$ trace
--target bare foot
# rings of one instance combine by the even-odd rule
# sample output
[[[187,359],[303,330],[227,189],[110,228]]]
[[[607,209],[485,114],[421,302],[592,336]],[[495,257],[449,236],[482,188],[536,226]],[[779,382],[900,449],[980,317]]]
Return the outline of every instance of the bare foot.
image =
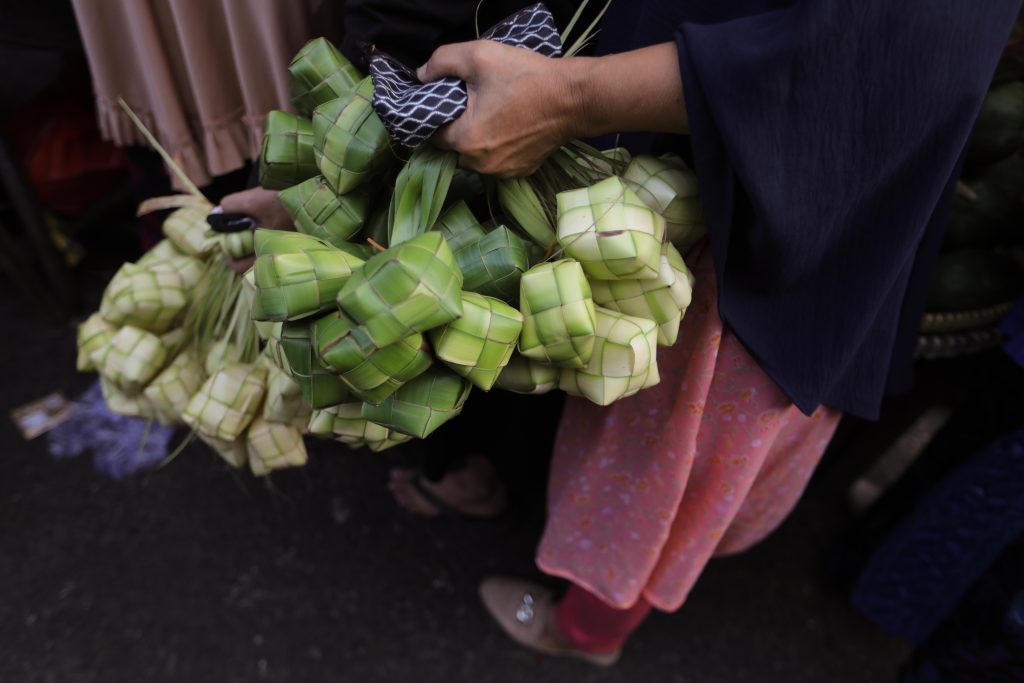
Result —
[[[419,485],[435,499],[457,513],[467,517],[492,518],[501,514],[507,506],[507,497],[505,489],[489,460],[476,456],[470,456],[464,468],[449,473],[438,482],[432,482],[422,476],[418,470],[396,468],[391,470],[388,486],[399,505],[415,515],[433,518],[441,515],[442,511],[437,504],[418,489],[414,479],[420,477]]]

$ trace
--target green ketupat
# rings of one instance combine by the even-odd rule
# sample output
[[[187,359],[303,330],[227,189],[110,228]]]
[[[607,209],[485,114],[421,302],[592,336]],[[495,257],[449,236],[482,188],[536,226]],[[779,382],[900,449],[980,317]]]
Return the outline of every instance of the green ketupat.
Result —
[[[335,246],[344,244],[363,227],[368,209],[369,192],[362,189],[358,189],[345,195],[337,195],[322,176],[319,175],[280,192],[279,197],[282,204],[293,220],[296,228],[299,232],[319,238]]]
[[[530,359],[566,367],[583,367],[589,360],[593,350],[596,326],[595,309],[590,286],[579,263],[569,258],[537,265],[523,275],[520,284],[520,309],[525,317],[519,344],[519,353]]]
[[[368,447],[371,451],[379,452],[404,442],[411,440],[410,436],[396,432],[362,418],[362,402],[342,404],[314,412],[310,419],[309,433],[317,436],[333,438],[354,448]]]
[[[264,130],[262,149],[259,164],[259,182],[263,188],[273,190],[282,190],[317,175],[319,171],[317,166],[313,149],[312,121],[287,112],[274,110],[268,114]]]
[[[464,201],[460,200],[451,205],[436,221],[433,229],[441,232],[454,254],[462,248],[484,237],[487,233],[474,216]]]
[[[582,396],[599,405],[607,405],[657,383],[659,379],[656,356],[657,326],[653,321],[624,314],[598,307],[596,341],[590,362],[582,368],[563,369],[560,381],[560,388],[573,395]]]
[[[272,470],[303,466],[307,463],[308,457],[302,435],[298,429],[288,424],[270,422],[258,416],[253,419],[246,432],[246,443],[249,466],[256,477],[269,474]]]
[[[672,244],[666,243],[663,247],[658,278],[649,280],[592,281],[591,286],[594,300],[597,305],[626,314],[653,320],[658,326],[658,343],[663,346],[671,346],[676,342],[681,320],[692,299],[693,278],[680,255]]]
[[[338,306],[345,314],[363,327],[375,346],[382,348],[413,334],[450,322],[462,314],[462,274],[448,245],[439,232],[427,232],[374,256],[346,282],[337,297]]]
[[[216,240],[208,236],[209,228],[206,218],[210,208],[203,206],[189,205],[173,211],[163,222],[162,229],[164,234],[180,252],[190,256],[202,256],[210,253],[217,248]]]
[[[360,400],[372,403],[379,403],[408,381],[425,371],[433,363],[430,351],[421,334],[415,333],[381,349],[374,345],[365,331],[341,313],[336,312],[318,320],[313,325],[312,335],[315,339],[321,363],[341,378]]]
[[[498,376],[495,386],[500,389],[522,394],[537,395],[547,393],[558,388],[561,371],[560,368],[529,359],[515,352],[506,366]]]
[[[160,337],[150,332],[131,326],[124,326],[114,333],[107,343],[93,351],[90,357],[100,375],[129,396],[134,396],[141,392],[143,388],[163,367],[168,357],[168,351]]]
[[[140,394],[132,395],[127,394],[112,382],[101,376],[100,381],[102,394],[107,405],[111,412],[128,417],[137,417],[145,419],[151,419],[155,416],[153,408],[149,403],[145,396]]]
[[[290,321],[312,315],[330,306],[341,288],[363,264],[362,260],[313,237],[296,233],[281,233],[259,229],[256,233],[256,259],[254,270],[258,306],[257,311],[265,321]]]
[[[609,280],[624,279],[652,279],[657,277],[661,246],[665,233],[665,219],[649,208],[618,177],[610,177],[588,188],[561,192],[557,195],[558,215],[558,240],[566,254],[579,261],[588,278]]]
[[[258,295],[255,278],[255,267],[250,267],[244,274],[242,279],[251,301],[250,316],[258,337],[265,342],[270,338],[278,336],[282,322],[268,321],[262,307],[261,301]]]
[[[291,101],[300,113],[308,116],[320,105],[335,99],[348,96],[363,79],[362,75],[341,53],[332,43],[321,37],[309,41],[293,59],[288,68]]]
[[[267,389],[263,407],[262,418],[268,421],[289,424],[300,429],[305,429],[308,423],[311,409],[304,397],[300,386],[287,372],[276,365],[265,355],[261,361],[267,369]]]
[[[197,354],[191,349],[186,349],[175,357],[144,389],[143,394],[153,408],[156,419],[166,425],[180,424],[182,415],[190,399],[202,386],[204,375]]]
[[[250,230],[243,230],[239,231],[222,233],[212,233],[213,237],[216,241],[221,252],[228,258],[238,260],[249,258],[254,254],[254,233]]]
[[[459,414],[472,388],[471,384],[449,371],[435,366],[406,384],[379,405],[364,403],[362,407],[362,416],[368,420],[403,434],[420,438],[425,438],[443,424]]]
[[[282,329],[280,343],[281,351],[286,363],[288,372],[299,385],[308,404],[315,410],[346,402],[349,398],[350,391],[345,383],[322,366],[319,359],[314,339],[311,338],[311,325],[306,322],[286,323]]]
[[[97,369],[91,358],[91,354],[98,349],[107,344],[118,328],[104,320],[99,312],[95,312],[79,325],[77,332],[77,345],[78,351],[76,365],[77,370],[81,372],[87,372]]]
[[[490,390],[509,361],[517,342],[523,323],[523,313],[497,299],[470,292],[463,292],[463,315],[447,325],[431,330],[428,335],[438,358],[456,373],[468,379],[476,386],[486,391]]]
[[[666,156],[659,158],[647,155],[640,155],[631,160],[622,177],[627,186],[634,191],[641,200],[665,219],[667,239],[684,253],[690,249],[706,232],[702,207],[699,195],[696,176],[678,156]]]
[[[368,180],[373,174],[386,168],[393,160],[387,131],[372,109],[373,83],[367,76],[350,95],[341,97],[318,106],[313,113],[314,153],[319,170],[337,194],[345,194]]]
[[[202,277],[205,269],[204,263],[197,258],[179,254],[146,261],[144,267],[141,260],[136,264],[154,272],[175,272],[181,277],[183,287],[187,294],[191,294]]]
[[[465,290],[497,298],[509,303],[513,303],[518,300],[519,283],[523,273],[529,269],[530,254],[528,246],[523,240],[503,226],[501,226],[477,240],[460,248],[454,255],[464,276],[463,286]]]
[[[114,325],[129,325],[159,334],[167,331],[178,323],[189,301],[183,278],[177,272],[167,271],[155,272],[127,262],[118,271],[107,286],[100,305],[100,313],[105,320]]]
[[[234,362],[219,369],[207,379],[198,392],[190,398],[182,417],[185,423],[201,435],[225,441],[236,441],[259,412],[266,389],[266,370],[263,366]]]

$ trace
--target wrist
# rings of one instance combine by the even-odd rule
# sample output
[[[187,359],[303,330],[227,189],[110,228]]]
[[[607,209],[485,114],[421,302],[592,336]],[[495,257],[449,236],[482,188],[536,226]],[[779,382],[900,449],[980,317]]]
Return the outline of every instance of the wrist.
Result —
[[[596,84],[601,58],[587,57],[571,57],[560,59],[564,63],[565,81],[564,93],[568,102],[567,124],[570,139],[592,137],[606,133],[598,89]]]

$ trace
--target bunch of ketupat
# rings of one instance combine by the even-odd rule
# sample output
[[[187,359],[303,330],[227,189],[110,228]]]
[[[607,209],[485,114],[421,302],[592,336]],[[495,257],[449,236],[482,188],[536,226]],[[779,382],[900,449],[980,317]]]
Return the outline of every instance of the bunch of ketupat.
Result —
[[[459,413],[473,387],[539,394],[558,388],[605,405],[659,382],[656,345],[673,345],[691,296],[693,280],[680,254],[703,235],[703,219],[694,176],[677,157],[630,156],[620,149],[605,155],[577,142],[559,151],[530,179],[500,180],[455,170],[455,156],[426,144],[412,151],[393,148],[372,107],[373,82],[361,76],[327,40],[319,39],[306,46],[290,68],[296,107],[311,119],[280,114],[267,126],[262,184],[277,189],[299,232],[256,231],[253,318],[267,331],[267,358],[293,380],[312,409],[309,432],[378,451],[412,437],[423,438]]]
[[[339,396],[337,380],[308,367],[306,376],[292,377],[302,371],[300,347],[278,323],[257,327],[252,320],[255,272],[247,283],[226,266],[225,259],[240,260],[255,253],[253,232],[211,233],[206,222],[211,206],[139,123],[141,131],[163,156],[193,197],[152,199],[153,207],[182,206],[163,223],[166,239],[135,264],[126,264],[110,283],[99,312],[82,324],[79,334],[79,369],[99,371],[108,405],[117,412],[186,426],[236,468],[248,464],[256,475],[306,463],[302,436],[308,429],[313,410],[304,395],[311,384],[319,401]],[[264,187],[289,190],[282,198],[302,229],[340,244],[362,227],[369,192],[356,187],[371,173],[392,162],[386,136],[369,109],[372,86],[323,39],[308,44],[290,65],[293,98],[303,117],[280,111],[269,114],[259,170]],[[305,249],[297,258],[280,257],[275,265],[283,271],[296,268],[296,258],[314,270],[329,301],[333,301],[332,283],[344,281],[364,259],[353,256],[338,263]],[[261,296],[268,317],[275,319],[290,305],[288,281],[277,282],[282,299]],[[320,177],[320,159],[344,159]],[[260,355],[259,334],[272,339]],[[294,361],[282,368],[285,349]],[[319,107],[334,100],[338,107]],[[317,124],[307,118],[316,112]]]
[[[257,476],[278,468],[305,464],[306,454],[302,439],[311,412],[294,382],[267,361],[258,361],[257,333],[250,319],[253,295],[221,257],[242,258],[252,251],[252,233],[210,234],[206,221],[209,205],[196,200],[176,210],[163,223],[165,238],[135,263],[125,263],[107,286],[99,310],[80,325],[78,335],[78,370],[99,372],[104,397],[110,409],[119,414],[156,420],[169,425],[184,424],[236,468],[248,464]]]
[[[81,325],[79,368],[98,370],[112,410],[187,425],[234,467],[248,464],[255,474],[306,463],[305,432],[378,452],[413,438],[424,438],[460,413],[473,388],[535,394],[560,388],[605,406],[658,382],[656,346],[675,343],[694,283],[680,253],[700,238],[704,228],[693,175],[678,158],[631,157],[619,149],[605,154],[576,142],[561,149],[530,178],[505,181],[455,169],[455,155],[426,145],[412,151],[393,148],[372,106],[373,86],[325,39],[316,39],[303,48],[289,68],[296,114],[277,112],[268,117],[260,166],[262,185],[276,189],[297,230],[212,234],[205,225],[209,206],[196,202],[174,212],[163,225],[167,238],[135,264],[126,264],[110,284],[100,311]],[[226,267],[222,256],[238,259],[254,252],[255,266],[242,278]]]

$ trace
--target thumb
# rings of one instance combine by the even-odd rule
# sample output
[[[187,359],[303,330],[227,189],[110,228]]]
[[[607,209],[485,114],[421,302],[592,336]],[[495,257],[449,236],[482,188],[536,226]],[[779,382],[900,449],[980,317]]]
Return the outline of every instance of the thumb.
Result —
[[[429,60],[417,70],[417,77],[423,83],[428,83],[446,77],[455,77],[468,81],[475,73],[475,63],[476,41],[444,45],[435,50]]]

